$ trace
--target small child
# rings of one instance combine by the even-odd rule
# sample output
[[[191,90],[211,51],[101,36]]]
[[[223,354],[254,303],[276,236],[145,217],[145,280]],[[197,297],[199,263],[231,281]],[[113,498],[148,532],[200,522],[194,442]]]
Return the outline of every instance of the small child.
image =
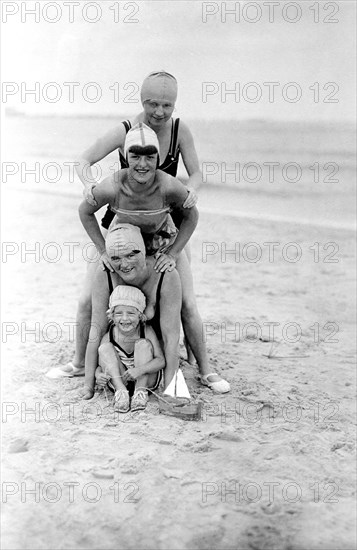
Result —
[[[123,413],[128,412],[130,408],[128,385],[131,381],[135,382],[135,389],[131,401],[131,411],[145,410],[148,399],[148,389],[154,390],[159,386],[162,376],[162,370],[165,366],[165,359],[157,337],[153,329],[145,324],[146,319],[144,313],[146,302],[144,294],[136,287],[120,285],[115,288],[110,297],[108,315],[111,325],[107,334],[103,337],[99,351],[99,364],[95,374],[98,387],[104,387],[108,384],[115,392],[114,397],[114,410]]]

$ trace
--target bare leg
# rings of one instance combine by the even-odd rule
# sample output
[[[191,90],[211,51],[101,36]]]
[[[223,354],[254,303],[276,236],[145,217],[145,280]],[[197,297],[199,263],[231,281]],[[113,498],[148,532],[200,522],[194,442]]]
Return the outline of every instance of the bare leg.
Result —
[[[135,390],[131,403],[131,411],[145,410],[148,399],[148,393],[147,389],[154,387],[157,377],[157,373],[148,374],[141,375],[136,381]],[[141,339],[135,342],[134,357],[134,363],[135,367],[144,367],[147,363],[153,359],[153,350],[151,342],[146,339]]]
[[[126,390],[126,387],[122,381],[122,375],[124,374],[125,370],[113,346],[109,341],[100,345],[99,350],[99,363],[105,373],[111,377],[111,381],[116,390]]]
[[[179,273],[182,285],[182,306],[181,315],[185,336],[188,341],[191,348],[197,361],[200,374],[203,375],[210,373],[206,348],[203,338],[203,329],[202,320],[199,313],[194,293],[192,275],[186,254],[181,253],[177,262],[177,269]]]
[[[192,365],[194,365],[196,361],[193,353],[188,341],[186,337],[184,337],[184,344],[186,348],[187,354],[187,361]],[[187,243],[184,249],[184,253],[186,254],[188,260],[189,266],[191,263],[191,250],[190,243]]]
[[[188,341],[185,335],[184,337],[184,344],[186,349],[187,355],[187,361],[190,365],[194,365],[196,364],[196,360]]]
[[[93,282],[97,268],[100,262],[97,251],[93,245],[88,254],[88,265],[83,288],[78,303],[76,319],[76,334],[75,353],[73,361],[73,365],[76,367],[81,367],[85,365],[85,356],[90,330],[92,309],[91,298],[92,288]],[[104,238],[108,230],[102,229]]]
[[[146,339],[140,339],[135,342],[134,359],[134,363],[135,367],[142,367],[154,358],[152,345],[150,341]],[[140,376],[136,381],[135,389],[141,389],[151,388],[155,385],[157,378],[157,373],[151,373]]]
[[[210,388],[219,393],[225,393],[230,390],[230,386],[228,382],[223,379],[209,368],[206,346],[203,340],[203,327],[201,318],[199,314],[193,288],[192,273],[187,258],[185,254],[181,254],[177,263],[177,269],[179,273],[182,285],[182,307],[181,314],[185,335],[196,358],[198,365],[202,383],[209,386]]]
[[[112,383],[115,388],[114,401],[114,411],[124,413],[128,412],[130,408],[129,397],[129,393],[126,387],[122,381],[122,376],[125,371],[124,367],[113,346],[109,341],[100,345],[99,350],[99,357],[100,365],[106,374],[108,374],[111,378]]]
[[[83,289],[78,303],[76,319],[76,332],[75,353],[73,363],[76,367],[84,366],[86,349],[88,341],[90,329],[92,308],[91,299],[92,282],[98,265],[98,262],[89,263],[86,275]]]

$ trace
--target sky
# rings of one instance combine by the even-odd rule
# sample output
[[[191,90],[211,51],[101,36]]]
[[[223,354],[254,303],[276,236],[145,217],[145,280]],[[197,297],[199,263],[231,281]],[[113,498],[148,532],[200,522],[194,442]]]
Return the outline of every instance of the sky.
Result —
[[[177,113],[189,118],[308,120],[355,120],[356,6],[355,1],[321,2],[304,1],[214,2],[175,0],[76,2],[28,2],[2,2],[2,107],[13,108],[31,114],[104,115],[137,113],[139,108],[139,88],[144,77],[151,71],[164,69],[175,75],[179,83]]]

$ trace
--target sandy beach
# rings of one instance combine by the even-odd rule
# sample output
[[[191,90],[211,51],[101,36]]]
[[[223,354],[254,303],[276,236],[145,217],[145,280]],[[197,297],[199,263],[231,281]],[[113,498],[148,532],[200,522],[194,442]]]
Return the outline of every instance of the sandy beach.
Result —
[[[71,549],[270,550],[352,550],[355,546],[355,316],[355,276],[352,196],[343,193],[351,188],[350,173],[344,172],[346,185],[328,193],[297,190],[292,196],[287,187],[264,193],[258,189],[204,186],[199,195],[200,221],[192,240],[192,268],[211,366],[231,383],[231,393],[217,396],[197,381],[198,370],[186,364],[182,347],[182,367],[191,395],[204,407],[201,421],[189,422],[159,414],[158,400],[151,395],[146,412],[114,415],[111,394],[97,393],[90,402],[81,402],[75,397],[84,379],[49,380],[44,374],[51,368],[67,362],[73,357],[76,303],[83,280],[88,239],[77,216],[80,184],[45,186],[12,180],[3,189],[3,241],[7,243],[3,257],[3,296],[7,304],[2,318],[4,353],[2,372],[3,392],[3,549]],[[34,148],[29,159],[47,160]]]

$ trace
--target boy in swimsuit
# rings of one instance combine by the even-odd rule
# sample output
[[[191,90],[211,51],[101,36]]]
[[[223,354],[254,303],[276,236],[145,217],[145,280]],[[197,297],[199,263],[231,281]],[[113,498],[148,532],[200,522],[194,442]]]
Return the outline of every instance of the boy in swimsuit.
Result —
[[[103,338],[99,350],[99,363],[95,375],[98,387],[104,387],[108,384],[114,391],[114,410],[123,413],[128,412],[131,404],[131,411],[145,410],[148,399],[148,389],[153,390],[157,389],[162,379],[162,370],[165,366],[165,359],[157,337],[152,327],[145,325],[145,317],[144,313],[146,302],[144,294],[136,287],[120,285],[115,288],[110,297],[108,315],[111,325],[108,332]],[[135,384],[133,395],[130,402],[128,386]],[[117,353],[113,362],[113,347]]]

